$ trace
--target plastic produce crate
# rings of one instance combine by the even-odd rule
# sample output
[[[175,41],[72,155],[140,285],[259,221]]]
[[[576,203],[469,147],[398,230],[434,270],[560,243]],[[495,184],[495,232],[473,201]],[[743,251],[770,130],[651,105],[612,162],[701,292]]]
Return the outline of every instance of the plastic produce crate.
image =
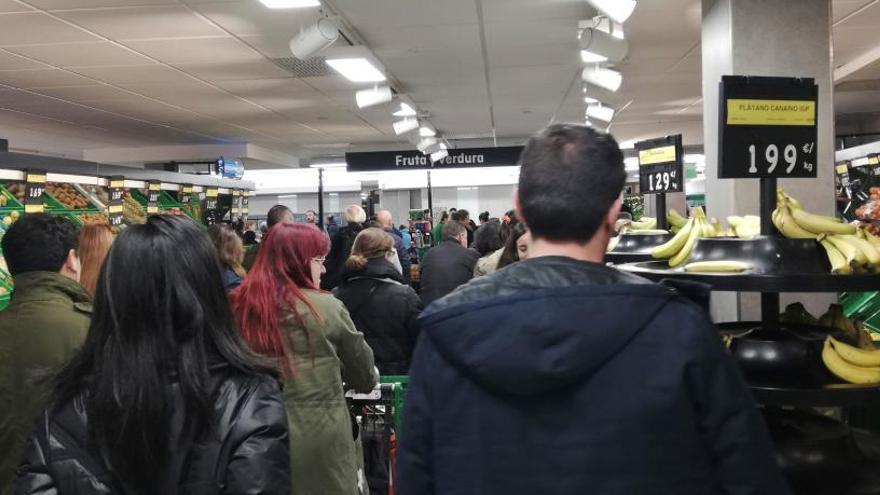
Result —
[[[863,293],[843,293],[840,298],[840,302],[843,307],[844,314],[847,318],[863,320],[866,328],[871,332],[880,333],[880,292],[867,292]]]

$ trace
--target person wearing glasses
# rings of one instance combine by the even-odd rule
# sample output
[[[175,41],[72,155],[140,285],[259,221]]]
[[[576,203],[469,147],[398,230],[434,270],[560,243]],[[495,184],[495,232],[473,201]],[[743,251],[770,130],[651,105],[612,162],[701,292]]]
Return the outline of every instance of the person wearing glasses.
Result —
[[[312,225],[284,222],[273,227],[266,236],[248,277],[230,296],[236,321],[243,338],[254,351],[273,360],[283,378],[285,403],[289,421],[291,460],[291,494],[355,495],[365,484],[356,447],[357,428],[350,418],[344,396],[346,388],[363,394],[372,391],[378,379],[372,350],[355,327],[343,303],[329,293],[320,290],[321,277],[325,272],[324,261],[329,248],[328,237]]]

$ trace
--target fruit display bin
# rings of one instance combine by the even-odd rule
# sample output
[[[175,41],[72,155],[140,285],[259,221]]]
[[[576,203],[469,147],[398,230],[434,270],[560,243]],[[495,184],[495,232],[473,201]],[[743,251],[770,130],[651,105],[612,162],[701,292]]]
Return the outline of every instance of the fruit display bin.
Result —
[[[666,242],[672,238],[674,234],[649,234],[628,233],[619,235],[620,240],[615,248],[606,254],[606,262],[617,264],[632,263],[652,260],[651,251],[656,247]]]

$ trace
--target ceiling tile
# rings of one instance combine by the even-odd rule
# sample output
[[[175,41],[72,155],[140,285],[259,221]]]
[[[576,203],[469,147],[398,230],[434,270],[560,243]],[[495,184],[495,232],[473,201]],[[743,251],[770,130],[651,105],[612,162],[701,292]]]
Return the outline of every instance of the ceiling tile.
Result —
[[[28,0],[39,8],[52,11],[59,10],[100,8],[119,7],[146,6],[151,5],[170,5],[179,3],[175,0]]]
[[[98,41],[95,37],[81,30],[71,26],[42,13],[17,13],[0,15],[0,46],[6,46],[45,43],[58,43],[88,41]]]
[[[57,69],[35,69],[31,70],[7,71],[0,72],[0,83],[7,84],[18,87],[25,88],[34,88],[64,86],[84,85],[93,84],[91,80],[63,70]]]
[[[73,43],[53,45],[42,45],[11,47],[9,51],[59,67],[89,67],[151,64],[150,60],[114,44],[109,42],[88,42],[86,43]]]
[[[76,72],[111,84],[122,84],[173,83],[183,83],[190,82],[192,79],[176,70],[157,64],[152,65],[125,66],[113,67],[82,68],[76,69]]]
[[[213,83],[215,82],[233,80],[266,79],[289,77],[294,77],[290,73],[273,63],[265,59],[257,59],[253,60],[221,64],[208,63],[200,64],[180,64],[179,68],[196,77]]]
[[[845,21],[837,25],[836,29],[842,28],[849,29],[853,28],[872,29],[876,29],[880,20],[880,4],[873,4],[872,6],[851,17]],[[848,12],[843,17],[865,5],[871,4],[868,0],[864,0],[854,4],[847,2],[843,8],[837,8],[839,1],[834,1],[835,17],[835,21],[839,20],[837,14],[841,12]]]
[[[108,9],[80,10],[57,12],[56,15],[83,27],[115,40],[149,39],[178,37],[183,38],[206,36],[224,36],[224,32],[182,6],[176,5],[137,7],[121,9]]]
[[[126,41],[126,45],[149,56],[171,65],[203,64],[208,63],[213,65],[238,63],[265,59],[260,53],[233,38],[202,38],[200,39]]]
[[[285,35],[288,39],[297,33],[303,28],[317,20],[320,15],[319,8],[278,9],[270,9],[254,0],[245,1],[216,1],[197,4],[192,7],[228,31],[237,36],[256,35],[264,35],[268,33],[279,33]]]
[[[0,13],[30,12],[35,10],[30,7],[14,0],[0,0]]]
[[[471,0],[410,0],[403,2],[396,0],[335,0],[334,5],[356,24],[358,28],[367,30],[404,27],[452,25],[477,22],[475,1]]]
[[[90,85],[70,86],[64,86],[49,88],[41,88],[37,92],[55,97],[78,102],[109,101],[112,100],[127,100],[134,96],[130,93],[110,86],[95,84]]]
[[[13,70],[28,69],[47,68],[45,65],[35,61],[30,60],[12,53],[8,53],[4,51],[0,51],[0,70]]]

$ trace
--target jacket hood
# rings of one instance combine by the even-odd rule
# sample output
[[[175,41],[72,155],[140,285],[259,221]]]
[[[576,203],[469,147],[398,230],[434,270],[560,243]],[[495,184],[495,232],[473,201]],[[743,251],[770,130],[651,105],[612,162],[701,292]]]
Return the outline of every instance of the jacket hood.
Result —
[[[531,260],[512,265],[492,275],[478,279],[451,295],[452,302],[443,300],[428,310],[422,321],[422,329],[449,362],[483,387],[494,391],[519,395],[534,395],[574,385],[599,370],[645,328],[677,292],[601,265],[557,258]],[[461,305],[453,302],[471,299]]]
[[[400,283],[404,283],[404,279],[401,273],[396,269],[394,265],[383,258],[377,258],[369,260],[366,266],[363,270],[351,270],[345,268],[341,279],[345,282],[357,278],[389,279]]]
[[[91,305],[91,299],[86,291],[75,281],[59,273],[43,271],[36,271],[32,272],[21,273],[14,277],[13,297],[19,300],[41,300],[53,297],[59,297],[69,299],[76,304]]]

